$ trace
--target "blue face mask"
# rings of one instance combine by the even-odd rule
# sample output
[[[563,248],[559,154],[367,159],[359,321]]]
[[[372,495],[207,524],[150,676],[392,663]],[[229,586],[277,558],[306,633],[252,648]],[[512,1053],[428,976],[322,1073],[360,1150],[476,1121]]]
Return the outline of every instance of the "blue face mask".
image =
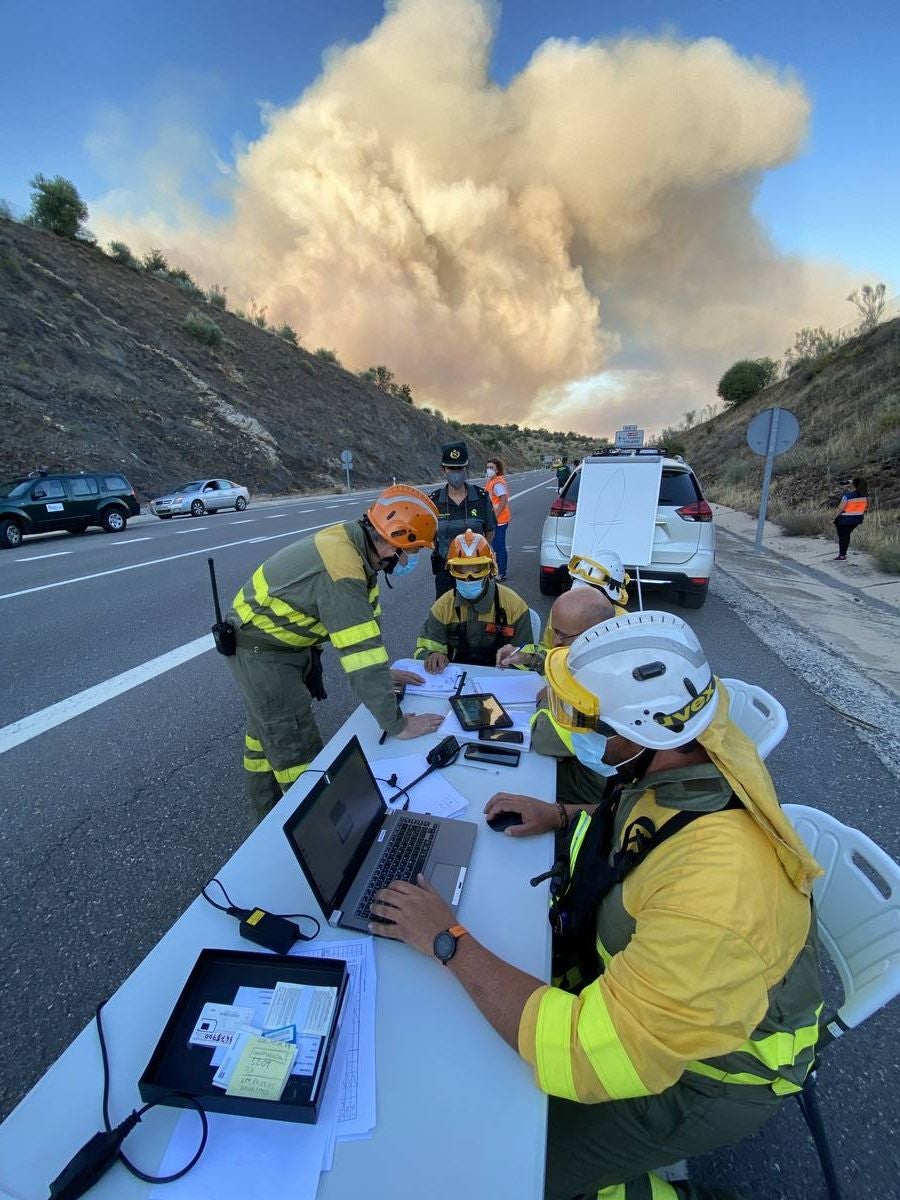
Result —
[[[449,484],[454,487],[461,487],[466,481],[466,469],[452,469],[445,471],[446,478]]]
[[[408,574],[414,570],[418,561],[418,553],[408,555],[406,563],[397,563],[391,572],[392,578],[397,578]]]
[[[617,774],[617,767],[604,763],[603,758],[608,740],[606,736],[595,731],[572,732],[571,736],[573,751],[579,763],[599,775],[605,777],[611,777]]]
[[[455,588],[458,595],[462,598],[468,601],[472,601],[476,600],[481,596],[484,586],[484,580],[461,581],[456,581]]]

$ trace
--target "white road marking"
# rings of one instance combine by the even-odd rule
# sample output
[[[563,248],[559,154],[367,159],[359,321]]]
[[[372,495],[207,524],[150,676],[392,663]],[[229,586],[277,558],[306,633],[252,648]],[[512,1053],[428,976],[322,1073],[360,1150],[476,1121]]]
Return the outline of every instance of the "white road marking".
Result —
[[[255,519],[249,518],[247,519],[233,520],[228,524],[234,524],[251,523]]]
[[[304,510],[298,510],[298,512],[294,515],[302,515],[307,514],[314,511],[314,509],[308,509]]]
[[[537,489],[546,486],[541,482],[510,497],[510,503],[514,502],[517,499]],[[557,490],[555,487],[551,490]]]
[[[195,526],[191,526],[185,529],[175,531],[176,535],[180,535],[207,530],[210,527]]]
[[[336,508],[340,506],[340,505],[336,503],[334,504],[329,504],[325,506],[325,507],[329,509]]]
[[[324,528],[330,522],[325,522],[310,527],[284,532],[279,534],[240,540],[185,552],[143,562],[120,567],[11,592],[0,595],[0,600],[4,600],[88,580],[142,568],[197,555],[262,541],[276,540]]]
[[[151,537],[148,536],[144,537],[133,537],[124,541],[116,540],[110,542],[109,545],[128,545],[149,540],[155,540]]]
[[[263,519],[279,519],[285,517],[290,514],[283,513],[278,514],[274,514],[266,515]]]
[[[198,638],[112,678],[45,708],[0,729],[0,755],[131,689],[212,649],[214,644],[210,633]]]
[[[14,561],[23,562],[28,562],[71,554],[73,552],[65,551],[41,554],[18,558]]]

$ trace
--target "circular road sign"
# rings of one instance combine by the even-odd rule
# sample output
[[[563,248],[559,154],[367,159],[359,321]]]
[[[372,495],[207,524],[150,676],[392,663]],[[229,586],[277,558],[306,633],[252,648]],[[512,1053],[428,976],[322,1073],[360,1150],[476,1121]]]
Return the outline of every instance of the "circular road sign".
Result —
[[[345,449],[341,451],[340,460],[344,467],[351,467],[353,462],[353,455],[351,449]]]
[[[756,453],[765,457],[768,453],[771,428],[776,413],[779,415],[773,450],[773,454],[777,456],[792,448],[798,439],[800,430],[796,416],[789,410],[781,408],[770,408],[761,412],[750,421],[746,434],[748,446]]]

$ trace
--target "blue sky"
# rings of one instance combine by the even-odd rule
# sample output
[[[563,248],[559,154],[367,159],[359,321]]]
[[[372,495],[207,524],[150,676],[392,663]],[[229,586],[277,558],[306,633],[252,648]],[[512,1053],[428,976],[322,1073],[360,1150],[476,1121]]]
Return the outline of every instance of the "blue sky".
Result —
[[[316,77],[328,46],[363,38],[381,18],[384,6],[374,0],[260,0],[252,6],[241,0],[88,0],[81,4],[5,0],[3,26],[7,50],[0,85],[0,197],[27,206],[29,179],[35,171],[70,176],[85,196],[100,195],[108,186],[85,144],[113,108],[122,112],[140,129],[140,117],[173,93],[203,124],[225,160],[236,140],[252,140],[260,132],[259,103],[288,104]],[[863,8],[840,0],[694,0],[690,1],[509,0],[503,7],[492,62],[492,74],[502,84],[520,69],[546,37],[586,39],[671,30],[687,38],[719,36],[745,55],[762,57],[794,70],[813,100],[809,145],[800,158],[765,178],[756,208],[782,249],[842,261],[886,279],[891,293],[900,287],[900,248],[895,217],[900,189],[900,160],[889,124],[900,107],[900,72],[897,68],[900,21],[895,3],[871,0]]]

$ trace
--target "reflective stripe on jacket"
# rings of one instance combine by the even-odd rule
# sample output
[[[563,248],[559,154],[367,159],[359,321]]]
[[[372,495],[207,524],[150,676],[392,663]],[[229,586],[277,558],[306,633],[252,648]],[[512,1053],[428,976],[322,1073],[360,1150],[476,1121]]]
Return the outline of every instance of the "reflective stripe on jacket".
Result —
[[[227,618],[241,631],[241,643],[288,651],[332,642],[357,699],[367,707],[383,729],[396,734],[404,723],[397,705],[378,619],[381,613],[377,573],[369,561],[365,534],[359,522],[349,522],[322,529],[316,534],[283,548],[260,566],[236,596]]]
[[[868,505],[868,499],[865,497],[855,496],[847,499],[840,516],[864,516],[867,511]]]
[[[601,975],[576,995],[555,986],[538,988],[527,1001],[519,1026],[519,1051],[534,1067],[537,1085],[550,1094],[586,1103],[660,1094],[689,1070],[730,1083],[766,1086],[779,1093],[799,1090],[812,1062],[821,1002],[810,901],[789,879],[767,834],[746,811],[721,811],[731,798],[731,787],[711,763],[656,773],[622,793],[613,830],[613,848],[619,850],[626,825],[642,816],[661,828],[680,808],[705,814],[655,849],[601,901],[597,913],[597,954]],[[574,864],[592,818],[582,813],[573,833],[569,858]]]
[[[432,651],[450,656],[465,643],[467,648],[473,652],[486,651],[495,645],[498,635],[496,631],[489,631],[488,627],[494,623],[495,606],[493,600],[482,613],[467,602],[459,598],[454,589],[442,594],[433,604],[419,634],[414,655],[415,659],[425,659]],[[512,633],[504,635],[501,644],[519,645],[531,638],[530,609],[518,594],[504,585],[491,583]],[[464,627],[464,636],[460,637],[460,616]]]
[[[498,475],[486,482],[485,489],[491,500],[498,525],[504,525],[509,523],[511,514],[509,504],[509,488],[504,476]],[[507,490],[502,494],[498,494],[496,490],[499,484]]]

